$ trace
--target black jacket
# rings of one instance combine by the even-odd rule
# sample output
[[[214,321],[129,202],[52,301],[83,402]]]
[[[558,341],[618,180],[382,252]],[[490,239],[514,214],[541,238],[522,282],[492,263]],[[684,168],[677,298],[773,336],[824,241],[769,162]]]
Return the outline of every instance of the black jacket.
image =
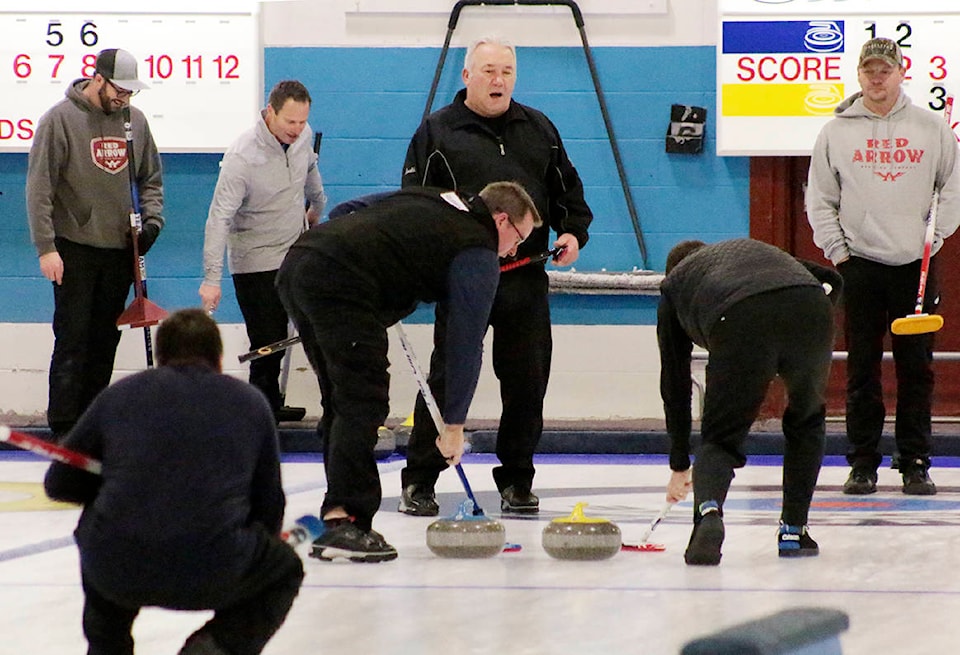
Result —
[[[673,443],[670,462],[671,469],[680,471],[689,467],[689,437],[691,426],[691,362],[693,345],[697,344],[708,351],[712,349],[711,332],[719,319],[735,305],[743,300],[777,290],[799,287],[822,287],[834,305],[838,302],[842,289],[842,279],[836,271],[811,262],[799,260],[772,245],[749,239],[733,239],[705,246],[687,256],[661,282],[661,297],[658,307],[657,333],[661,364],[660,386],[668,432]],[[753,335],[744,335],[745,340]]]
[[[451,424],[464,421],[477,382],[482,359],[482,344],[499,280],[498,231],[489,210],[479,197],[472,198],[434,188],[410,188],[380,197],[367,206],[362,198],[353,213],[317,225],[305,232],[291,248],[288,257],[296,258],[304,250],[315,253],[315,263],[323,272],[310,287],[316,296],[365,305],[385,329],[410,314],[420,302],[444,302],[451,308],[446,321],[446,360],[447,390],[443,415]],[[286,284],[285,267],[281,267],[279,284]]]
[[[505,180],[520,183],[533,198],[544,222],[519,248],[518,257],[537,254],[547,249],[550,227],[558,234],[570,233],[576,237],[581,248],[587,243],[592,214],[584,199],[582,183],[575,168],[568,158],[556,126],[541,112],[512,100],[505,115],[495,123],[501,126],[500,134],[493,127],[494,121],[488,121],[471,111],[464,103],[466,91],[460,90],[451,104],[429,115],[420,126],[409,145],[402,176],[402,187],[427,186],[454,189],[469,194],[476,194],[488,183]]]

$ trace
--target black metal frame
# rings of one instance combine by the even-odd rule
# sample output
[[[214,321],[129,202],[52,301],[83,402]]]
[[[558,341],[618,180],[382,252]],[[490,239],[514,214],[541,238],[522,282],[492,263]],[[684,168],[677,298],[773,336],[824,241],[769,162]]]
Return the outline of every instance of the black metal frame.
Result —
[[[445,38],[423,114],[423,120],[430,114],[450,43],[463,8],[469,6],[565,6],[570,9],[580,35],[584,52],[590,72],[622,188],[642,260],[643,267],[647,269],[647,252],[639,219],[632,197],[600,82],[585,31],[584,20],[578,5],[572,0],[458,0],[451,11]]]

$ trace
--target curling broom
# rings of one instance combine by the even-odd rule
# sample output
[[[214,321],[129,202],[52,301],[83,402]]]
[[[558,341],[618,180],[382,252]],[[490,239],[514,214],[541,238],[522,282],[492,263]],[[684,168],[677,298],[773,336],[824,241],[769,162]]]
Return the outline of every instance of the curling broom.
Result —
[[[666,516],[675,504],[672,502],[667,502],[656,517],[652,521],[643,534],[638,544],[630,544],[624,543],[621,547],[621,551],[640,552],[661,552],[665,550],[665,546],[661,544],[653,544],[648,542],[653,532]]]
[[[939,202],[939,192],[935,192],[931,205],[927,222],[920,272],[918,292],[914,314],[896,319],[891,323],[891,332],[896,335],[911,335],[938,332],[942,327],[945,321],[941,315],[924,313],[923,307],[931,257],[932,246],[935,234],[936,220]],[[946,98],[944,117],[949,127],[951,123],[953,100],[953,95]]]
[[[436,401],[404,330],[402,323],[398,321],[393,327],[409,364],[438,433],[443,435],[444,425],[441,413]],[[461,464],[457,463],[455,467],[464,489],[474,508],[472,513],[476,516],[482,516],[484,513],[477,501]]]

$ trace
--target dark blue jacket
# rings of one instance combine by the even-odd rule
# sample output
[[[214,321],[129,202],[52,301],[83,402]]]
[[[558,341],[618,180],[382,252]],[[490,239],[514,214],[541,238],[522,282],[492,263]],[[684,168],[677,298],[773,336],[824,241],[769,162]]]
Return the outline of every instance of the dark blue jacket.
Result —
[[[187,594],[202,594],[211,586],[245,573],[252,561],[257,540],[254,523],[278,535],[286,502],[281,484],[278,440],[273,414],[264,396],[249,384],[202,366],[160,366],[122,379],[101,392],[65,439],[63,445],[103,461],[102,477],[57,462],[50,465],[44,484],[49,497],[85,505],[75,535],[80,552],[82,572],[101,593],[116,599],[136,600],[142,605],[166,605]]]

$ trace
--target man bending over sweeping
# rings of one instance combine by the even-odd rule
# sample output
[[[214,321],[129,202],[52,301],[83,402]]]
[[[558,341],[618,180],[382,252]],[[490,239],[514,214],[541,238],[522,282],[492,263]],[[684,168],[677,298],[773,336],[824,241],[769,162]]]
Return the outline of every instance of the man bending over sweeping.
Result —
[[[825,391],[833,347],[834,315],[831,300],[838,301],[842,280],[834,271],[810,262],[801,262],[774,246],[749,239],[735,239],[707,245],[701,241],[683,241],[668,253],[658,312],[657,332],[661,361],[661,392],[671,446],[667,499],[673,503],[685,498],[691,486],[691,354],[694,343],[709,351],[701,430],[702,440],[693,465],[694,526],[685,555],[687,565],[718,565],[724,536],[723,505],[736,469],[746,465],[743,444],[764,400],[770,382],[779,375],[785,384],[788,400],[782,423],[785,445],[783,463],[783,506],[778,537],[778,552],[781,557],[818,555],[818,545],[807,533],[808,512],[823,457],[825,438]]]

